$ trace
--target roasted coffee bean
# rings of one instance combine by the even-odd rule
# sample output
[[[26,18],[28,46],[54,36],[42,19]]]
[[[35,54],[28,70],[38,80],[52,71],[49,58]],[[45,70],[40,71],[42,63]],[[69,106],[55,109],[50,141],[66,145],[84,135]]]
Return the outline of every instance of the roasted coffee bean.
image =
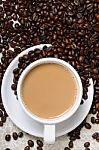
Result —
[[[96,114],[96,109],[94,107],[92,110],[92,114]]]
[[[8,133],[5,137],[6,142],[7,141],[10,141],[11,139],[11,135],[9,134]]]
[[[23,136],[23,132],[19,132],[18,135],[18,137],[22,138]]]
[[[96,136],[96,141],[99,142],[99,134],[97,138]]]
[[[91,149],[87,147],[86,149],[85,147],[85,150],[89,150]]]
[[[68,148],[73,148],[73,141],[70,141],[68,146],[70,147]]]
[[[3,125],[3,122],[1,120],[0,122],[0,127],[4,126]]]
[[[1,120],[4,124],[6,121],[6,116],[2,116],[1,119]]]
[[[4,116],[3,115],[3,113],[0,109],[0,117]]]
[[[16,91],[15,90],[17,89],[17,85],[16,84],[12,84],[11,86],[12,90]]]
[[[91,129],[91,125],[89,123],[85,123],[85,128],[87,129]]]
[[[0,6],[0,12],[4,11],[3,10],[3,7]]]
[[[99,135],[98,131],[97,133],[96,131],[92,136],[93,139],[96,139]]]
[[[95,117],[91,117],[91,123],[93,123],[94,125],[95,121]]]
[[[27,146],[23,149],[26,150],[30,150],[30,148],[31,147]]]
[[[75,139],[76,141],[76,137],[74,136],[70,136],[70,140],[74,141]]]
[[[84,147],[89,147],[90,145],[90,143],[89,142],[85,142],[84,145]]]
[[[70,150],[70,148],[66,147],[65,146],[64,150]]]
[[[83,96],[83,97],[85,101],[88,97],[87,92],[86,94],[85,92]]]
[[[0,109],[3,110],[4,110],[4,108],[3,103],[0,103]]]
[[[99,120],[99,111],[96,116]]]
[[[13,139],[16,140],[18,139],[18,134],[15,132],[13,132],[12,135]]]
[[[8,117],[8,113],[7,115],[6,111],[4,111],[4,116],[7,117]]]
[[[97,103],[96,104],[96,110],[99,110],[99,102]]]
[[[13,79],[13,83],[17,85],[18,81],[14,78]]]
[[[19,73],[19,69],[17,68],[13,70],[14,75],[15,74],[18,74]]]
[[[37,140],[36,142],[39,147],[43,147],[43,142],[41,140]]]
[[[43,150],[43,148],[38,146],[37,145],[37,150]]]
[[[84,102],[82,99],[80,104],[82,105]]]
[[[31,148],[32,147],[34,146],[34,142],[32,140],[28,140],[28,144]]]
[[[80,63],[84,62],[85,59],[84,56],[80,56],[79,59]]]
[[[16,96],[17,99],[17,91],[14,91],[14,93]]]

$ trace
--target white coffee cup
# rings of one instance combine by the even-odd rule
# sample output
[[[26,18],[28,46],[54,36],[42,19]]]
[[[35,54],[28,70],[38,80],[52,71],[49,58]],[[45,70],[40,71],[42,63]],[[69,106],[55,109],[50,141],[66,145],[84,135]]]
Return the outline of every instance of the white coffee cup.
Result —
[[[55,125],[58,123],[60,123],[65,120],[69,118],[75,113],[79,106],[81,101],[83,91],[82,87],[82,83],[80,78],[77,72],[76,71],[71,65],[64,61],[56,58],[44,58],[40,59],[30,64],[22,73],[19,79],[17,89],[17,93],[18,99],[22,107],[27,114],[33,119],[43,124],[44,126],[44,142],[47,144],[53,144],[55,141]],[[67,111],[58,117],[51,119],[47,119],[41,118],[32,113],[28,110],[23,102],[22,97],[21,91],[22,87],[22,82],[25,77],[30,70],[37,66],[41,64],[45,64],[43,63],[54,63],[64,66],[67,70],[68,68],[70,72],[71,70],[72,75],[74,76],[77,87],[77,93],[75,101],[73,106]]]

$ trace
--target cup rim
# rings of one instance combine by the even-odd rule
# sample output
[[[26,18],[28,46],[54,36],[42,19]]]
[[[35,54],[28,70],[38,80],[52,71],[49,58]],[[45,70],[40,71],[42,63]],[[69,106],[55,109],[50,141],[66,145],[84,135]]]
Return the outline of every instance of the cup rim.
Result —
[[[81,101],[83,91],[82,84],[80,77],[76,70],[68,63],[63,60],[56,58],[48,57],[50,58],[42,58],[38,60],[35,61],[25,68],[21,75],[20,76],[18,81],[17,90],[17,94],[19,102],[21,105],[21,106],[23,109],[28,115],[29,116],[33,119],[41,123],[48,124],[54,124],[59,123],[63,121],[68,119],[69,118],[75,113],[79,106]],[[77,84],[78,88],[77,86],[77,94],[76,99],[73,105],[70,109],[71,110],[69,110],[58,117],[50,119],[47,119],[41,118],[37,116],[31,112],[26,108],[25,104],[23,104],[21,94],[21,90],[22,82],[23,80],[30,70],[37,66],[41,64],[45,64],[43,63],[53,63],[58,64],[64,66],[64,67],[69,69],[73,74],[74,78],[75,77]]]

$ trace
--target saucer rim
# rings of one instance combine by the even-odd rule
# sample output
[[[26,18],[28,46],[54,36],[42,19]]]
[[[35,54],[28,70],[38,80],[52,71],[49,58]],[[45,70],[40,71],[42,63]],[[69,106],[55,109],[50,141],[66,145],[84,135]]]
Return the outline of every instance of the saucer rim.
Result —
[[[48,46],[52,46],[49,44],[40,44],[42,45],[37,45],[29,48],[20,53],[19,55],[15,57],[13,61],[11,62],[6,71],[3,78],[1,89],[2,100],[5,108],[9,116],[9,117],[16,126],[25,132],[29,133],[31,135],[33,135],[39,137],[43,137],[43,135],[37,134],[35,135],[28,132],[28,130],[24,128],[23,127],[22,125],[22,129],[16,122],[16,120],[15,120],[13,115],[11,115],[11,111],[10,113],[8,106],[6,106],[6,102],[4,101],[6,101],[4,97],[4,89],[3,82],[6,80],[8,72],[12,69],[10,68],[14,68],[12,67],[15,66],[16,61],[18,64],[18,59],[21,55],[22,56],[28,52],[28,51],[33,50],[36,48],[38,48],[38,47],[42,49],[44,45],[45,47],[45,45]],[[78,121],[80,122],[78,123],[74,126],[73,124],[73,129],[72,127],[71,131],[75,128],[84,120],[88,113],[90,109],[93,99],[94,90],[93,85],[93,81],[94,80],[90,79],[90,82],[92,90],[91,97],[92,95],[92,100],[90,100],[90,105],[88,105],[88,109],[85,115],[81,118],[84,118],[80,120],[82,121]],[[56,137],[63,135],[67,133],[67,131],[63,133],[60,131],[60,133],[56,133]],[[82,105],[78,108],[79,110],[81,106],[82,108]],[[56,124],[56,126],[57,128],[58,124]],[[42,125],[43,124],[39,123],[40,124]],[[65,122],[64,120],[63,122]]]

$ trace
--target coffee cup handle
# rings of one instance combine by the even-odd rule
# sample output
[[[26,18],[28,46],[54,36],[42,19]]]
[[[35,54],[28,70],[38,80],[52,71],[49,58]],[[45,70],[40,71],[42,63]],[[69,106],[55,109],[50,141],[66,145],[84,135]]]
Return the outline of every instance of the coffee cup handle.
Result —
[[[44,125],[44,143],[47,144],[51,144],[55,143],[55,124],[51,124],[53,125]]]

